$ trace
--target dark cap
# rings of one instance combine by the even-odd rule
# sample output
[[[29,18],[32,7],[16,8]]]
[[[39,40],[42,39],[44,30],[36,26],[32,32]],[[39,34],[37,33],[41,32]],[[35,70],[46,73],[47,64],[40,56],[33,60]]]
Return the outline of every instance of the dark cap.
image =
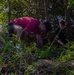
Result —
[[[66,25],[65,20],[63,20],[59,22],[62,26],[65,26]]]
[[[9,34],[11,37],[13,33],[14,35],[14,24],[13,23],[9,23],[7,27],[7,29],[9,33]]]

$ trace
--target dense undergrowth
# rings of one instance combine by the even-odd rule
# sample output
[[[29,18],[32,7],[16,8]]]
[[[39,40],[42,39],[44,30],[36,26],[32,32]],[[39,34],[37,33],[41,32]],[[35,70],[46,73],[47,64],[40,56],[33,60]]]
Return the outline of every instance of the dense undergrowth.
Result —
[[[0,38],[1,42],[0,40],[0,75],[74,75],[74,42],[70,42],[64,47],[59,47],[59,49],[56,45],[52,44],[54,45],[50,48],[50,46],[45,45],[43,49],[38,48],[35,42],[30,42],[26,44],[25,42],[19,40],[14,34],[12,38],[9,38],[5,33],[1,33],[0,36],[1,34]],[[44,64],[42,63],[46,61],[42,61],[45,60],[51,60],[52,62],[51,64],[47,63]],[[16,42],[18,42],[20,44],[20,48],[18,48],[15,43]],[[41,58],[42,62],[38,62],[38,60],[40,60]]]

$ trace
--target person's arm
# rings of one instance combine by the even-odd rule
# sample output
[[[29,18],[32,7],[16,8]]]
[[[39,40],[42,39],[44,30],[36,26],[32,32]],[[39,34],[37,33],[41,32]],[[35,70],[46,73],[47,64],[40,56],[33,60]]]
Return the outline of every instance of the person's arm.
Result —
[[[16,34],[18,38],[20,38],[22,33],[22,29],[17,29],[17,33]]]
[[[17,37],[25,41],[26,41],[26,37],[28,34],[28,33],[25,28],[24,30],[23,28],[19,26],[15,29],[16,31],[15,30]]]
[[[14,32],[19,39],[20,39],[22,30],[23,30],[23,28],[18,26],[15,26]],[[16,50],[18,53],[21,45],[18,41],[15,43],[16,47]]]
[[[64,44],[60,39],[59,33],[56,37],[56,39],[59,45],[60,44],[62,46],[64,46]]]
[[[25,41],[26,45],[28,44],[28,35],[29,35],[27,31],[25,29],[21,29],[23,30],[19,30],[17,33],[17,35],[21,40]]]
[[[59,44],[62,46],[64,46],[64,43],[60,40],[61,30],[60,28],[56,30],[56,40],[58,43]]]
[[[14,32],[19,39],[21,36],[21,35],[23,28],[20,26],[15,25],[14,28]]]
[[[36,34],[36,38],[38,46],[41,48],[43,47],[43,41],[40,35]]]

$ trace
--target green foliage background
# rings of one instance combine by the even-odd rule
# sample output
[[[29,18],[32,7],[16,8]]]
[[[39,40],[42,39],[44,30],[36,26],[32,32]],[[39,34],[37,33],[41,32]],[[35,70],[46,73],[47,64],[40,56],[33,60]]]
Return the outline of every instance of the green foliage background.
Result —
[[[0,35],[0,39],[1,41],[4,45],[1,52],[3,52],[0,55],[0,65],[10,65],[9,68],[10,69],[12,70],[11,75],[14,75],[17,70],[19,70],[20,67],[22,67],[22,63],[26,69],[24,73],[24,75],[31,75],[29,74],[31,71],[38,70],[39,66],[35,64],[35,60],[33,60],[30,58],[30,56],[33,52],[35,56],[36,54],[37,59],[54,59],[53,63],[56,65],[55,63],[60,62],[57,64],[59,64],[63,65],[58,67],[54,70],[53,71],[53,75],[61,74],[59,73],[63,71],[63,70],[65,71],[67,75],[74,75],[74,67],[72,70],[67,67],[66,64],[64,66],[63,62],[65,62],[70,59],[74,57],[74,42],[71,42],[66,45],[66,48],[61,48],[57,49],[54,45],[50,50],[49,46],[45,46],[42,50],[38,48],[37,49],[36,43],[29,44],[27,47],[26,44],[14,36],[14,37],[10,39],[4,32]],[[10,0],[10,5],[11,15],[11,19],[12,19],[23,16],[29,16],[39,18],[45,18],[45,12],[44,5],[44,1],[42,0],[36,1],[38,0]],[[65,7],[63,5],[64,1],[63,3],[63,0],[60,0],[60,2],[62,5],[61,7],[59,4],[58,2],[57,4],[57,0],[54,0],[54,2],[51,0],[49,0],[49,7],[51,3],[53,5],[52,9],[48,9],[49,15],[53,15],[53,17],[57,15],[61,15],[64,16],[65,12],[64,13]],[[6,0],[0,0],[0,25],[1,23],[4,28],[5,26],[8,22],[8,1]],[[22,45],[21,46],[19,50],[20,51],[17,51],[15,45],[14,46],[14,41],[20,41],[18,42]],[[68,8],[71,8],[74,4],[74,0],[68,0]],[[26,59],[24,56],[23,58],[24,54],[26,54],[27,58]],[[69,61],[74,63],[74,58],[73,61]],[[28,62],[32,63],[31,66]],[[29,60],[32,60],[33,61],[29,61]],[[28,60],[27,62],[27,59],[28,59]]]

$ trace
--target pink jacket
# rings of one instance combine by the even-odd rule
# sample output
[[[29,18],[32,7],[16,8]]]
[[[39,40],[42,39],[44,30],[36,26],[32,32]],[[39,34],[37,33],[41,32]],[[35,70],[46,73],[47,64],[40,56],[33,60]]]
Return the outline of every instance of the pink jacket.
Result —
[[[39,34],[40,32],[38,28],[38,27],[40,23],[40,21],[34,18],[28,17],[21,17],[10,21],[10,23],[13,23],[22,27],[26,29],[26,30],[29,34],[34,33],[35,34]]]

